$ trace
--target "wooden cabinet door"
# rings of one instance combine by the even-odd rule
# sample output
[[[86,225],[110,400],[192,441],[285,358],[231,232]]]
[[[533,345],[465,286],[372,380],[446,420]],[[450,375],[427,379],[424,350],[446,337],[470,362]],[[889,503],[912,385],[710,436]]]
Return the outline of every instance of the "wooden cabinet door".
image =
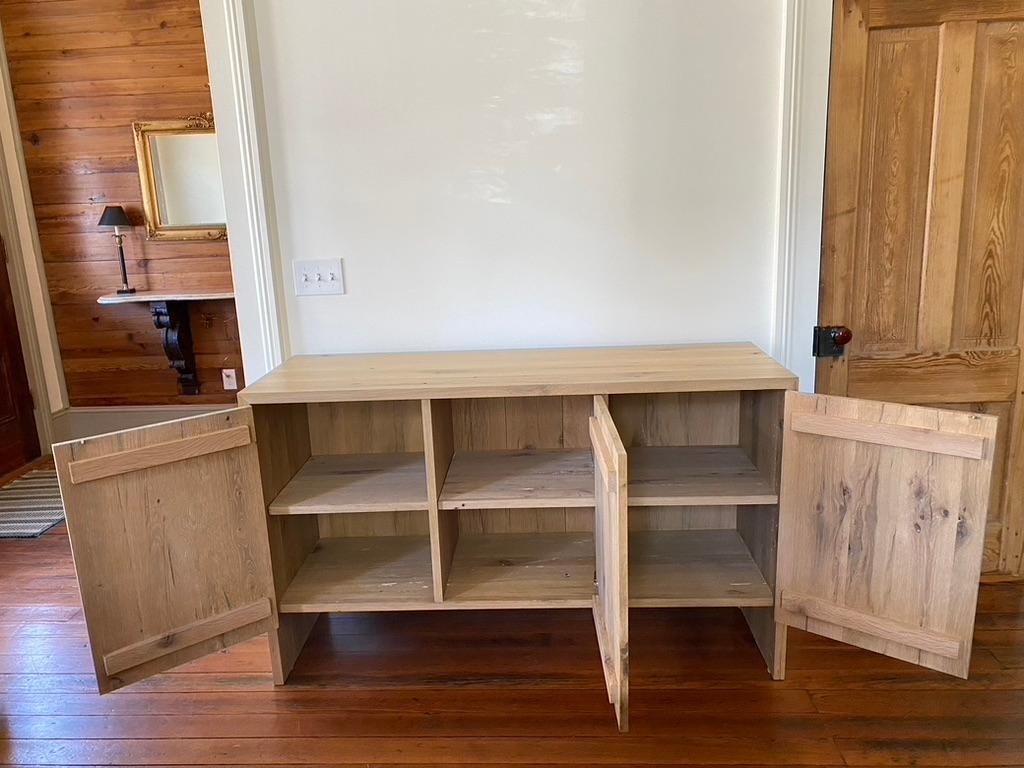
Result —
[[[776,621],[964,678],[968,671],[996,431],[996,417],[972,413],[788,392],[785,413],[781,489]]]
[[[615,427],[605,398],[598,395],[595,399],[594,416],[589,419],[595,469],[595,529],[597,594],[594,599],[593,612],[609,701],[613,704],[620,731],[628,731],[629,651],[628,647],[627,500],[626,492],[627,474],[626,451]]]
[[[251,409],[246,407],[55,445],[54,453],[99,688],[107,692],[265,632],[277,625],[264,506]]]

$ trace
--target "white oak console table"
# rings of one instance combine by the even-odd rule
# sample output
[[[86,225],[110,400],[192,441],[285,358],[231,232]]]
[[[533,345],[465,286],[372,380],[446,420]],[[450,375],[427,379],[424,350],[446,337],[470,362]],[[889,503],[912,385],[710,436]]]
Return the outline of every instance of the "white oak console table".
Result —
[[[240,393],[241,408],[58,445],[56,458],[100,691],[109,691],[258,634],[269,633],[275,683],[283,684],[321,612],[542,608],[592,608],[608,693],[622,729],[628,727],[629,606],[739,608],[774,679],[784,677],[787,627],[797,627],[955,675],[967,675],[997,421],[984,415],[795,393],[795,376],[750,344],[667,347],[296,357]]]

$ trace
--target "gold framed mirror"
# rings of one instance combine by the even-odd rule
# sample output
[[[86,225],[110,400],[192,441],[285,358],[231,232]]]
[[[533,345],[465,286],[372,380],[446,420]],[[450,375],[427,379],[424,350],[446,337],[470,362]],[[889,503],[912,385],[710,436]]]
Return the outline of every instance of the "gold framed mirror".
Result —
[[[151,240],[218,240],[226,238],[226,220],[213,114],[207,113],[175,120],[139,121],[133,124],[147,234]]]

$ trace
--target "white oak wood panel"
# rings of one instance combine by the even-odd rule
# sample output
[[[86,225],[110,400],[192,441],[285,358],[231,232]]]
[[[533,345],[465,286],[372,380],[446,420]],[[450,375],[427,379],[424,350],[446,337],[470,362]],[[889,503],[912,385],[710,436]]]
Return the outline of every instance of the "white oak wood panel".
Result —
[[[690,531],[655,531],[631,532],[629,539],[629,603],[631,607],[769,607],[774,604],[774,595],[740,535],[734,530],[694,530]]]
[[[376,454],[343,454],[312,456],[271,503],[269,510],[274,515],[298,514],[384,512],[428,510],[427,485],[424,456],[420,453],[380,453]]]
[[[103,659],[112,655],[115,660],[138,653],[138,644],[209,619],[219,626],[217,618],[241,606],[275,598],[264,501],[256,445],[247,438],[253,425],[252,409],[246,407],[55,445],[54,452],[97,679],[101,693],[113,690],[275,628],[276,614],[181,647],[171,640],[159,655],[110,675]],[[237,429],[246,433],[246,444],[140,469],[131,465],[124,472],[81,483],[71,483],[69,464],[150,449],[217,433],[238,434]]]
[[[263,598],[250,604],[199,620],[157,636],[152,637],[105,655],[103,661],[108,675],[115,675],[130,668],[156,659],[171,651],[194,645],[271,617],[273,610],[270,599]]]
[[[595,508],[596,594],[593,599],[593,615],[609,701],[613,705],[620,731],[629,731],[629,605],[628,592],[629,576],[627,508],[628,456],[611,414],[607,396],[594,396],[594,414],[589,423],[595,466],[594,482]]]
[[[689,505],[753,505],[778,503],[778,496],[766,474],[761,472],[739,446],[639,446],[628,449],[630,476],[628,491],[630,507]]]
[[[968,670],[997,425],[994,416],[791,392],[787,395],[781,495],[777,593],[792,593],[830,604],[827,621],[818,602],[815,611],[795,613],[782,600],[776,603],[777,621],[963,678]],[[794,431],[791,425],[797,415],[877,424],[882,435],[891,427],[930,431],[937,451],[929,452],[924,442],[908,448],[836,436]],[[902,626],[960,641],[960,654],[954,658],[899,641],[891,628]],[[947,434],[974,436],[985,441],[985,454],[980,460],[947,454]],[[869,624],[863,617],[875,617],[877,624]]]
[[[889,620],[864,612],[851,610],[827,601],[783,589],[780,596],[780,604],[786,611],[812,619],[872,635],[923,651],[956,660],[961,652],[961,641],[956,637]]]
[[[790,426],[793,431],[815,435],[824,436],[894,447],[980,460],[986,453],[986,439],[975,435],[894,424],[884,424],[847,418],[798,413],[793,415]]]
[[[68,472],[72,483],[83,483],[130,472],[199,457],[211,453],[246,446],[252,441],[248,426],[239,426],[203,434],[116,453],[110,455],[72,461],[68,465]]]
[[[590,607],[594,593],[594,541],[591,533],[573,533],[499,534],[461,535],[457,543],[445,595],[446,605],[478,608],[529,607]]]
[[[593,462],[589,451],[557,450],[517,450],[503,451],[455,452],[441,492],[440,508],[444,510],[468,509],[593,507],[594,503],[593,486]]]
[[[427,536],[343,537],[321,539],[296,574],[281,600],[280,611],[286,612],[415,610],[434,608],[429,540]]]
[[[360,355],[296,356],[238,394],[240,402],[257,403],[525,396],[644,392],[678,392],[796,388],[796,377],[751,343],[731,344],[506,351]]]

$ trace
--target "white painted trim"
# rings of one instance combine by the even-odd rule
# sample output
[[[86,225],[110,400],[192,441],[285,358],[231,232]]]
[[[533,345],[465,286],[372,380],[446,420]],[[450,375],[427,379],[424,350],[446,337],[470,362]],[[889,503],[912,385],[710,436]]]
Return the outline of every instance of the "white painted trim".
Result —
[[[41,448],[44,454],[49,454],[54,434],[52,415],[68,406],[68,397],[54,323],[29,186],[3,35],[0,29],[0,168],[0,229],[6,245],[10,279],[28,380],[35,402],[35,419]]]
[[[279,249],[274,211],[272,177],[268,159],[264,108],[252,0],[200,0],[224,188],[228,233],[245,378],[250,384],[281,363],[290,354],[280,277],[276,255]]]
[[[54,442],[73,440],[169,421],[201,415],[234,407],[234,405],[171,405],[162,406],[70,407],[54,415]]]
[[[778,176],[779,180],[772,330],[772,355],[800,376],[802,390],[814,391],[814,361],[810,353],[812,328],[817,319],[824,170],[825,129],[827,117],[827,91],[831,43],[831,0],[787,0],[781,78]]]

